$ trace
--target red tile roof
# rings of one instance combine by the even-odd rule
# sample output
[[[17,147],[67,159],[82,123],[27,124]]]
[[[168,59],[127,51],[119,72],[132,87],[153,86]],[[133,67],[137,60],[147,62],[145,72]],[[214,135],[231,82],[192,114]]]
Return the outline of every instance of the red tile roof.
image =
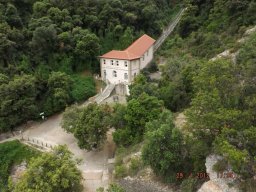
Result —
[[[116,59],[131,60],[140,58],[140,56],[138,56],[127,51],[123,51],[113,50],[109,52],[99,57],[102,57],[100,58]]]
[[[155,40],[149,36],[145,34],[142,36],[133,43],[126,49],[123,51],[121,51],[113,50],[99,57],[103,58],[116,59],[131,60],[140,58],[150,47],[154,44]]]

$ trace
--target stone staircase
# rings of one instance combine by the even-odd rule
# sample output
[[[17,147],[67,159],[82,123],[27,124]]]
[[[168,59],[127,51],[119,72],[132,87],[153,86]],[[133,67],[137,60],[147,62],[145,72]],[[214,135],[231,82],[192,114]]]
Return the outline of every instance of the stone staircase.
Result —
[[[185,8],[181,10],[177,15],[174,20],[174,21],[171,22],[168,26],[163,32],[162,34],[155,43],[154,46],[154,52],[157,51],[157,50],[164,42],[173,31],[176,26],[179,22],[182,16],[186,9],[187,8]]]
[[[114,90],[115,86],[114,84],[108,84],[102,93],[97,96],[94,101],[99,104],[103,101],[109,97],[113,90]]]

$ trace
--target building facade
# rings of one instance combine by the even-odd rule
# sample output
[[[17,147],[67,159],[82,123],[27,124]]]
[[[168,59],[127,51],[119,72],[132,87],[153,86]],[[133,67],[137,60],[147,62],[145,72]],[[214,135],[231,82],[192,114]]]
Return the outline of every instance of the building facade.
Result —
[[[117,84],[121,83],[130,84],[133,80],[140,72],[140,70],[144,68],[152,61],[153,57],[153,48],[155,40],[147,35],[145,34],[138,39],[133,43],[126,49],[122,51],[113,50],[101,56],[100,55],[101,72],[101,76],[104,81],[108,83]]]

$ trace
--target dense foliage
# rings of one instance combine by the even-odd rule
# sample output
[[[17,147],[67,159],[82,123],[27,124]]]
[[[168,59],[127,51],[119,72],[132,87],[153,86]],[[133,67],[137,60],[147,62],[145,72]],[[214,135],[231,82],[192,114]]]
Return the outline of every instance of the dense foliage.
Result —
[[[169,21],[173,13],[179,10],[175,1],[160,0],[141,1],[131,0],[112,0],[108,1],[102,0],[97,1],[91,0],[77,0],[73,1],[65,0],[30,0],[26,1],[14,0],[8,0],[4,1],[0,1],[0,93],[1,97],[0,110],[0,132],[11,130],[17,125],[28,120],[39,117],[39,113],[43,112],[47,115],[50,115],[65,108],[69,103],[82,101],[95,94],[94,80],[76,75],[79,72],[86,69],[94,73],[99,71],[99,63],[97,60],[97,56],[111,49],[122,49],[126,47],[141,34],[146,33],[154,37],[158,36],[164,27]]]
[[[114,140],[118,145],[122,145],[126,146],[132,144],[132,143],[136,143],[141,141],[145,132],[145,127],[146,123],[152,120],[157,118],[162,111],[163,109],[163,102],[155,97],[154,96],[150,96],[144,92],[136,99],[131,99],[128,103],[124,113],[123,114],[123,118],[125,121],[125,126],[117,127],[117,131],[113,134]],[[113,114],[114,118],[115,118],[116,114]]]
[[[221,155],[234,172],[240,174],[246,191],[256,173],[255,151],[256,133],[256,86],[255,78],[256,38],[255,31],[248,39],[238,42],[248,27],[256,24],[256,4],[254,0],[235,1],[231,0],[186,0],[187,9],[178,26],[175,35],[171,36],[160,50],[159,55],[164,61],[161,67],[162,77],[160,81],[153,81],[144,75],[138,75],[130,89],[127,106],[118,105],[113,107],[92,104],[84,108],[73,108],[64,114],[63,127],[77,137],[81,148],[92,149],[100,146],[104,140],[108,126],[117,128],[113,136],[118,146],[128,146],[145,140],[142,154],[144,163],[150,165],[156,174],[161,176],[167,181],[175,182],[175,174],[183,169],[196,173],[205,171],[205,159],[211,152]],[[64,0],[32,0],[24,2],[14,0],[9,2],[0,3],[0,38],[1,68],[0,81],[1,106],[0,115],[0,132],[6,131],[18,124],[34,116],[43,109],[48,115],[62,109],[72,101],[81,101],[93,93],[93,82],[88,79],[88,89],[81,89],[87,82],[73,74],[85,68],[95,72],[100,68],[96,61],[96,56],[111,49],[122,49],[131,43],[136,37],[145,32],[154,37],[159,35],[171,12],[176,5],[175,1],[155,0],[146,1],[124,0],[99,1],[87,0],[68,1]],[[186,125],[181,131],[174,126],[171,112],[165,112],[165,108],[175,112],[185,111]],[[185,179],[180,186],[184,190],[195,190],[199,180]],[[230,49],[233,58],[209,60],[226,49]]]
[[[78,144],[80,148],[89,150],[96,149],[102,146],[106,138],[106,134],[109,127],[108,124],[111,108],[106,105],[98,105],[94,103],[83,108],[79,108],[73,107],[67,109],[63,116],[62,127],[68,132],[73,133],[78,140]]]
[[[63,192],[67,191],[72,192],[78,192],[83,191],[81,183],[82,176],[80,172],[77,168],[75,163],[72,158],[72,154],[69,152],[65,146],[60,146],[55,148],[53,152],[49,153],[44,153],[40,156],[32,159],[26,171],[22,177],[14,187],[13,185],[13,192],[39,192],[43,191],[54,192],[58,191]]]
[[[255,140],[256,129],[255,128],[255,62],[255,32],[250,36],[239,42],[248,26],[255,25],[255,14],[251,11],[256,10],[256,5],[254,1],[227,1],[221,0],[197,1],[191,0],[187,4],[188,8],[180,23],[175,35],[170,38],[165,44],[160,53],[166,59],[166,64],[161,66],[162,74],[162,78],[158,85],[159,92],[157,96],[164,101],[166,107],[174,111],[185,109],[187,120],[186,130],[184,134],[187,135],[185,139],[189,156],[193,165],[194,171],[199,172],[203,171],[206,156],[212,153],[216,153],[224,157],[235,173],[240,174],[245,186],[249,186],[252,178],[255,173],[255,152],[256,148],[252,144]],[[230,49],[231,53],[234,53],[233,58],[219,59],[210,62],[209,60],[226,49]],[[183,181],[189,183],[190,186],[195,181]]]
[[[0,191],[4,191],[7,189],[8,179],[9,176],[13,167],[13,166],[18,165],[23,162],[27,162],[28,163],[32,157],[34,157],[40,153],[22,144],[18,141],[8,141],[10,142],[1,143],[0,146]]]
[[[189,164],[186,158],[187,158],[184,152],[183,142],[183,138],[181,133],[178,129],[174,127],[172,114],[168,111],[164,111],[160,116],[159,119],[148,122],[146,126],[147,130],[145,143],[142,152],[142,156],[143,160],[146,164],[150,165],[154,172],[158,175],[162,176],[166,181],[171,182],[175,182],[177,173],[183,170],[190,171],[189,167],[185,164]]]
[[[241,180],[244,191],[248,190],[252,184],[252,179],[256,172],[255,153],[255,136],[256,132],[255,123],[255,70],[255,32],[238,43],[238,39],[243,37],[245,30],[251,25],[255,25],[255,15],[256,5],[254,1],[228,1],[220,0],[198,1],[190,0],[186,2],[188,8],[180,23],[175,35],[171,36],[160,50],[159,54],[164,65],[159,66],[162,73],[161,81],[154,81],[144,76],[140,75],[129,88],[131,94],[128,98],[129,102],[140,97],[143,92],[164,101],[164,106],[173,111],[181,111],[185,109],[187,123],[180,135],[176,133],[178,130],[169,124],[166,125],[164,119],[146,122],[146,133],[143,151],[144,162],[150,165],[156,174],[162,176],[165,180],[174,181],[174,174],[182,166],[193,173],[205,172],[205,159],[211,152],[223,156],[228,165],[232,167],[233,171],[241,175]],[[183,178],[182,189],[196,190],[199,180]],[[125,128],[121,128],[114,134],[115,142],[127,140],[116,137],[121,135],[125,138],[131,139],[132,132]],[[230,49],[233,58],[209,60],[226,49]],[[174,160],[172,164],[166,162]],[[128,124],[126,119],[124,127]],[[176,163],[174,159],[179,159]]]

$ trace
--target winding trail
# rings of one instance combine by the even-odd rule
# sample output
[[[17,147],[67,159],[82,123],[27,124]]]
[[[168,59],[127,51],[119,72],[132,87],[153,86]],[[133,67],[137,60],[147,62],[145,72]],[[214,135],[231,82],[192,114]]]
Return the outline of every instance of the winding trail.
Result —
[[[83,177],[83,182],[85,189],[84,191],[89,192],[95,192],[97,188],[102,187],[106,187],[109,182],[108,159],[112,158],[114,145],[111,140],[111,132],[108,133],[108,139],[104,145],[102,150],[98,151],[90,151],[83,150],[78,147],[76,138],[71,134],[67,133],[62,129],[60,125],[62,117],[62,113],[51,117],[45,121],[41,123],[34,123],[24,131],[23,136],[24,139],[30,138],[30,140],[34,139],[33,140],[41,142],[46,143],[53,146],[58,145],[67,145],[68,149],[73,153],[75,158],[81,159],[81,163],[78,166],[82,173]]]

